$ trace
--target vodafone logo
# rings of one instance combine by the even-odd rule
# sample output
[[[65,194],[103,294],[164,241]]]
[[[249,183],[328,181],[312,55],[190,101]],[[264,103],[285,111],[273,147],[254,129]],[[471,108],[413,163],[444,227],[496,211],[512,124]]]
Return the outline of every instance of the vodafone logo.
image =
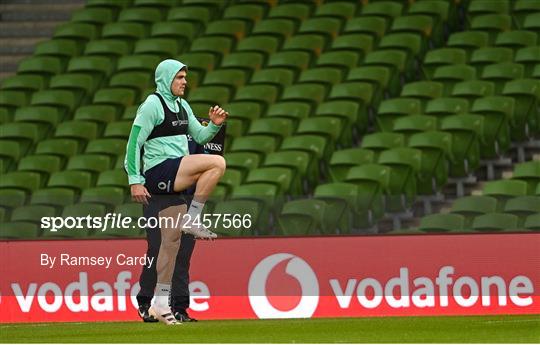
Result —
[[[267,257],[257,264],[252,273],[249,279],[248,290],[250,305],[257,316],[262,319],[273,318],[308,318],[312,316],[317,307],[319,299],[319,286],[316,274],[308,263],[299,257],[288,253],[278,253]],[[285,311],[277,309],[271,302],[267,295],[267,285],[269,276],[275,267],[288,259],[286,266],[285,273],[297,280],[301,288],[301,296],[299,301],[295,307]]]

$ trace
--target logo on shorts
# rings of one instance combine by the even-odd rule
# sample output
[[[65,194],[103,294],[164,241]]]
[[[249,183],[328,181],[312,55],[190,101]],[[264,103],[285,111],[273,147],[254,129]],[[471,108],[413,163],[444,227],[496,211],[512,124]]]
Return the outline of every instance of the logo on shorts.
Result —
[[[162,181],[157,184],[159,185],[157,185],[160,190],[164,190],[169,191],[170,183],[170,181],[166,182]]]
[[[315,273],[308,263],[301,258],[292,254],[286,253],[279,253],[270,256],[262,260],[254,269],[250,277],[248,285],[249,299],[252,309],[259,318],[304,318],[311,317],[317,308],[319,299],[319,284]],[[272,304],[267,293],[268,278],[275,267],[283,261],[287,261],[285,272],[298,281],[301,289],[300,299],[292,309],[286,310],[279,310]],[[295,295],[278,297],[284,297],[289,299],[299,297]]]

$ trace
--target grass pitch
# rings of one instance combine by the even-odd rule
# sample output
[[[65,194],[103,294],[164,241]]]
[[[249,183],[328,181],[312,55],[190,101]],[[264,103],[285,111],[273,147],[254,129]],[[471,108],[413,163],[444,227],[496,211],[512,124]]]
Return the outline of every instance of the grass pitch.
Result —
[[[497,343],[509,342],[516,343],[540,343],[540,315],[521,315],[517,316],[422,317],[361,318],[319,319],[210,321],[205,321],[174,326],[166,326],[162,324],[135,322],[82,323],[10,324],[0,325],[0,342],[5,343],[121,343],[125,342],[134,343],[344,343],[357,343],[361,342],[378,343],[387,343],[391,342],[408,343],[434,342]]]

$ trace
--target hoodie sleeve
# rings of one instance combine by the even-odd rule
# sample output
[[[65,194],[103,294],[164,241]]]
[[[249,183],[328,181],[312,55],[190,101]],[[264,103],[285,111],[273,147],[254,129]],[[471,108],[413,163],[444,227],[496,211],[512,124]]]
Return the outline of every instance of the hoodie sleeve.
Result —
[[[186,110],[188,114],[188,132],[194,139],[198,144],[203,145],[210,141],[219,131],[221,127],[216,125],[211,121],[206,127],[200,124],[200,123],[195,116],[191,108],[188,103],[183,101],[182,104]]]
[[[154,127],[159,124],[160,117],[158,112],[158,108],[155,102],[148,99],[138,108],[138,110],[129,136],[124,164],[128,177],[129,184],[144,184],[145,180],[141,173],[140,160],[141,162],[141,149]]]

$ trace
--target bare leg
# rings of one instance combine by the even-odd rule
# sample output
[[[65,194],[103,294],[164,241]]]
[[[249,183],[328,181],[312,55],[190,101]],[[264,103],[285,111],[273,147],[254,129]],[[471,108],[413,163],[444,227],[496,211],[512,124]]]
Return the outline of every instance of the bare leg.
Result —
[[[226,166],[225,159],[221,156],[215,155],[196,154],[198,155],[190,155],[183,157],[177,173],[174,185],[174,191],[179,192],[188,188],[196,182],[196,188],[194,198],[195,201],[202,203],[206,202],[219,180],[224,174]]]
[[[167,224],[168,226],[161,227],[161,244],[157,260],[156,268],[157,272],[157,283],[170,285],[171,284],[175,261],[180,245],[181,235],[182,233],[180,229],[174,227],[173,224]],[[170,217],[175,220],[176,220],[179,214],[182,215],[186,213],[187,209],[186,205],[181,205],[177,206],[172,206],[159,212],[159,218]],[[165,225],[166,222],[161,222]]]

